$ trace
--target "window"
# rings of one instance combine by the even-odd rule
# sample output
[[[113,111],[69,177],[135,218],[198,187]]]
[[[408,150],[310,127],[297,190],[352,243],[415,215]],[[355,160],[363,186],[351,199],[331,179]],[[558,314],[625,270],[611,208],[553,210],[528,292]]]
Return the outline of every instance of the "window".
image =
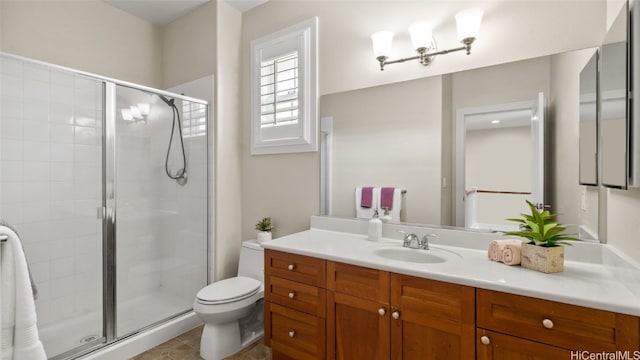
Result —
[[[187,138],[188,137],[202,136],[206,135],[206,122],[207,116],[206,112],[207,108],[204,104],[195,103],[188,101],[182,101],[182,121],[183,137]]]
[[[317,45],[316,37],[317,17],[255,40],[251,42],[252,122],[251,145],[252,154],[266,154],[317,151],[317,87],[316,83]]]

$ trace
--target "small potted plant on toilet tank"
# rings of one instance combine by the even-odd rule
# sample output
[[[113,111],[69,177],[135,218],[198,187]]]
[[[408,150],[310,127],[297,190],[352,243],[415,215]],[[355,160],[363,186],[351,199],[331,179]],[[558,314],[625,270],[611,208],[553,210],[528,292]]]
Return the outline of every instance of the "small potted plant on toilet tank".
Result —
[[[561,245],[569,245],[568,240],[579,240],[565,233],[566,227],[554,221],[556,214],[552,214],[547,210],[540,211],[530,201],[526,201],[531,211],[531,214],[521,214],[523,218],[511,218],[506,220],[517,222],[521,225],[519,231],[510,231],[505,233],[505,235],[519,236],[528,239],[529,243],[522,243],[521,260],[521,266],[527,268],[546,273],[563,272],[564,262],[564,247]]]
[[[258,231],[257,238],[257,242],[260,243],[266,241],[272,240],[272,232],[273,228],[272,223],[270,217],[265,217],[256,223],[255,227]]]

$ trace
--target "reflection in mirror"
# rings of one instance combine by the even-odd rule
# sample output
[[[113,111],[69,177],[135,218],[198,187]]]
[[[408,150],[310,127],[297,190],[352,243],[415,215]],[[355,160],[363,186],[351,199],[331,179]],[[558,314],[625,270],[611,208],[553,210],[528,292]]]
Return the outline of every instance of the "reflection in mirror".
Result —
[[[456,199],[476,185],[481,189],[539,193],[564,224],[575,224],[568,230],[573,233],[582,233],[583,224],[593,240],[598,236],[598,190],[578,185],[579,73],[594,52],[593,48],[442,75],[325,95],[320,98],[320,116],[331,119],[331,126],[323,127],[321,162],[323,166],[323,214],[340,217],[356,218],[354,188],[365,186],[391,186],[406,189],[403,221],[422,224],[464,226],[464,206],[457,205]],[[533,161],[521,159],[532,157],[523,153],[515,159],[481,162],[476,165],[469,164],[469,176],[476,170],[476,177],[490,180],[468,180],[464,170],[457,169],[456,160],[462,152],[458,148],[456,117],[459,109],[498,108],[507,104],[526,104],[524,115],[530,121],[536,115],[545,115],[535,104],[542,91],[549,100],[546,132],[547,144],[538,146],[544,149],[551,172],[533,171]],[[496,215],[493,220],[479,220],[501,225],[505,217],[513,217],[527,209],[523,198],[513,201],[521,205],[507,214]],[[484,141],[502,153],[516,154],[516,145],[491,139]],[[540,173],[542,189],[534,190],[533,173]],[[528,142],[529,154],[532,148],[531,125],[527,131],[528,140],[518,141],[518,146]],[[478,150],[466,149],[465,158],[480,155]],[[525,178],[528,186],[504,185],[510,181],[524,185]],[[478,137],[470,135],[468,140],[478,142]],[[460,149],[476,146],[466,142]],[[489,154],[479,159],[485,161]],[[457,191],[460,182],[462,191]]]
[[[597,149],[598,145],[597,140],[597,69],[598,53],[596,51],[580,73],[580,107],[579,160],[579,183],[583,185],[598,185],[598,168],[597,164],[598,158]]]
[[[602,45],[602,50],[600,74],[600,111],[601,115],[600,128],[600,133],[602,164],[602,182],[604,186],[626,189],[628,176],[627,137],[627,89],[626,72],[627,46],[626,41]]]
[[[544,94],[540,93],[537,100],[459,109],[457,111],[457,149],[456,170],[458,182],[456,192],[456,209],[465,209],[457,215],[456,224],[467,228],[508,231],[518,228],[506,220],[521,211],[525,199],[539,205],[544,203]]]

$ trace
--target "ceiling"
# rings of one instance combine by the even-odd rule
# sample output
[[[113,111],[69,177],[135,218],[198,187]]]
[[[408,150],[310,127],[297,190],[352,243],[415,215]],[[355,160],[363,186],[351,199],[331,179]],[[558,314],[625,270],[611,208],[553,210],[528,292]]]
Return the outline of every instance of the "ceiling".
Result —
[[[101,0],[106,3],[118,8],[128,13],[146,20],[156,25],[163,26],[186,14],[196,8],[210,1],[216,0]],[[268,0],[223,0],[238,10],[242,12],[246,11],[267,1]]]

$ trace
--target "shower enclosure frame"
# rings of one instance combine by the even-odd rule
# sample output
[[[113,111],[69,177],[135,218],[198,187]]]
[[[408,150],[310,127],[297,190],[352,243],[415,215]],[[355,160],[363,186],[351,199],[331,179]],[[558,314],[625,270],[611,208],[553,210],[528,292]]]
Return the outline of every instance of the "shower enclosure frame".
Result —
[[[188,101],[206,106],[206,150],[205,159],[207,166],[206,185],[206,262],[205,275],[207,285],[211,280],[210,270],[212,266],[211,221],[212,210],[211,205],[211,177],[214,171],[210,167],[211,140],[210,136],[211,114],[210,108],[211,104],[207,101],[125,81],[115,79],[71,68],[32,59],[0,51],[1,56],[36,65],[44,66],[53,70],[58,70],[93,79],[102,83],[103,95],[102,120],[102,206],[97,211],[97,215],[102,218],[102,272],[103,284],[102,288],[103,336],[89,341],[84,344],[50,358],[50,360],[75,359],[132,337],[145,331],[172,320],[192,311],[192,307],[122,336],[117,337],[117,311],[116,250],[117,242],[116,235],[117,219],[116,208],[117,194],[116,177],[117,173],[116,150],[116,118],[117,114],[116,101],[116,86],[121,86],[152,94]]]

